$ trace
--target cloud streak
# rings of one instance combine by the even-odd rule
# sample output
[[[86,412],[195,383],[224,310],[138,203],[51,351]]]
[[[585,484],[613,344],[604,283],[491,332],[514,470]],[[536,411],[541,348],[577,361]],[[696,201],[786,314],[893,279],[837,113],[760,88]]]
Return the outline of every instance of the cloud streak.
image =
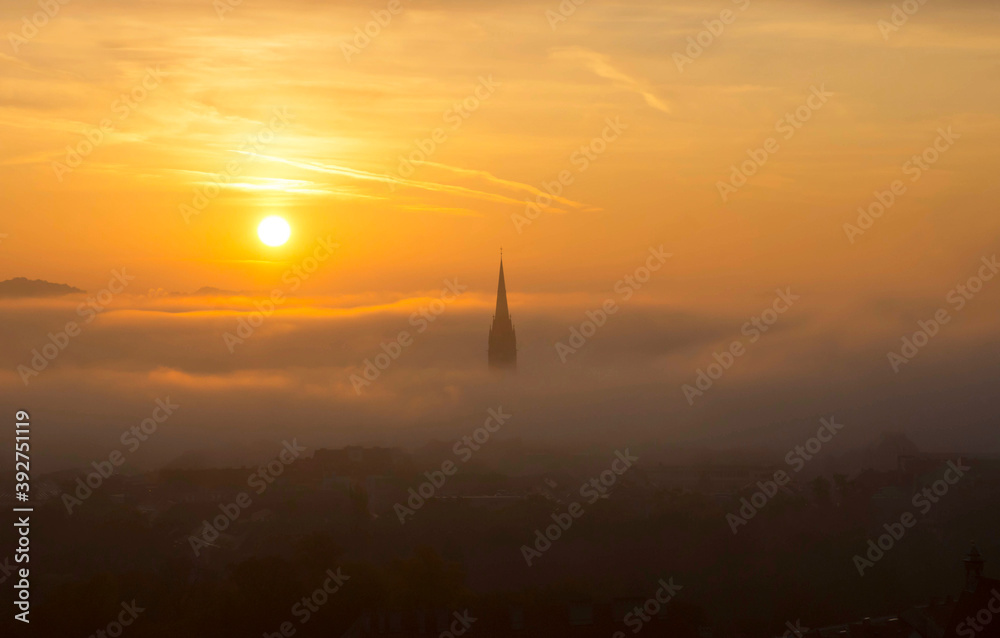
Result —
[[[524,201],[498,194],[473,189],[465,187],[434,182],[414,180],[341,166],[293,160],[267,155],[252,154],[257,157],[269,161],[284,164],[305,170],[334,175],[367,182],[374,182],[418,189],[431,192],[460,196],[496,203],[519,206],[524,206]],[[448,167],[451,171],[480,176],[489,176],[492,182],[517,190],[540,194],[541,191],[531,186],[497,178],[486,172]],[[556,198],[560,201],[579,208],[585,208],[585,205],[563,198]],[[233,151],[238,153],[251,154],[244,151]]]
[[[578,62],[598,76],[612,81],[618,88],[632,92],[641,96],[648,106],[666,114],[671,114],[672,110],[670,106],[654,94],[648,86],[648,83],[630,76],[613,66],[607,56],[601,54],[582,47],[570,47],[558,48],[552,51],[551,55],[552,59]]]

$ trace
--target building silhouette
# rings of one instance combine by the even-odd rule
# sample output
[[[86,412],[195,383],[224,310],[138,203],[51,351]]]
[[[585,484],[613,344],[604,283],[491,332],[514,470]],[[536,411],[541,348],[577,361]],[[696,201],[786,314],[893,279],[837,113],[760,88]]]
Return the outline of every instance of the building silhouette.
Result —
[[[490,368],[499,369],[516,369],[516,339],[515,332],[509,312],[507,300],[503,264],[501,256],[496,307],[492,325],[490,329],[488,345],[488,360]]]
[[[1000,620],[996,617],[1000,612],[1000,580],[984,577],[985,561],[974,542],[964,562],[966,573],[965,586],[957,599],[949,621],[945,628],[943,638],[997,638],[1000,634]]]

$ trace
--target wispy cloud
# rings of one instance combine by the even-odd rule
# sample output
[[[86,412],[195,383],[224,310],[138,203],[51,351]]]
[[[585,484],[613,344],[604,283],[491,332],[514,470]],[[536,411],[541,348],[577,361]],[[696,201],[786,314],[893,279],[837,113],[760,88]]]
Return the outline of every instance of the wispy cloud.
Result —
[[[426,212],[463,217],[483,217],[482,213],[468,208],[452,207],[447,207],[411,205],[401,206],[402,209],[417,212]]]
[[[515,181],[500,178],[487,171],[474,169],[468,169],[432,162],[425,161],[416,163],[460,174],[478,177],[495,184],[517,191],[526,192],[536,196],[549,194],[533,186]],[[552,196],[553,200],[576,208],[589,209],[587,205],[559,196]]]
[[[306,170],[341,176],[354,179],[415,188],[427,191],[468,197],[497,203],[523,206],[525,202],[505,196],[460,186],[424,181],[413,180],[365,171],[342,166],[313,163],[287,159],[273,156],[252,154],[264,160],[288,165]],[[523,185],[519,187],[530,189],[531,187]],[[247,154],[251,154],[243,151],[233,151]],[[573,206],[583,206],[574,202]]]
[[[326,187],[311,181],[280,178],[256,177],[245,176],[238,181],[221,184],[222,188],[247,191],[276,191],[289,193],[369,199],[387,199],[385,197]],[[216,181],[210,179],[196,183],[203,186],[216,185]],[[196,172],[203,175],[214,177],[206,173],[194,171],[185,172]]]
[[[587,68],[602,78],[611,80],[620,88],[634,92],[640,95],[649,106],[664,113],[670,114],[672,111],[669,105],[664,102],[651,91],[646,82],[632,77],[614,67],[606,56],[582,47],[565,47],[552,50],[550,58],[580,62]]]

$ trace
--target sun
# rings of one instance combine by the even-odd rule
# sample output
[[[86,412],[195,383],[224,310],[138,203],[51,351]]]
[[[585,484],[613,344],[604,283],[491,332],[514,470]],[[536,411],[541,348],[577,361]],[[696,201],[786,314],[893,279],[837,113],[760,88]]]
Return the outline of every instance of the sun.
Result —
[[[261,241],[268,246],[275,247],[281,246],[287,242],[291,234],[291,229],[287,221],[279,216],[269,216],[261,221],[258,227],[258,235]]]

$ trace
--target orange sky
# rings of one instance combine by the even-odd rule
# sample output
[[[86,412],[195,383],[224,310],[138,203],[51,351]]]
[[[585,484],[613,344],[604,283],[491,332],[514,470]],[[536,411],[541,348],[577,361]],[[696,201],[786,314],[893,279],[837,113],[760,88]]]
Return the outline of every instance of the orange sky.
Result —
[[[863,1],[585,2],[563,21],[551,22],[560,2],[407,2],[366,46],[355,34],[390,4],[247,0],[223,14],[209,0],[174,0],[152,3],[71,0],[32,35],[22,19],[41,11],[36,3],[16,0],[0,6],[0,280],[23,275],[97,291],[122,266],[136,277],[100,330],[119,322],[155,333],[162,322],[214,320],[248,310],[250,301],[138,299],[152,290],[188,293],[204,286],[265,294],[328,237],[339,249],[294,293],[310,300],[284,309],[298,321],[334,321],[341,316],[371,317],[371,325],[434,296],[446,277],[471,285],[454,314],[468,313],[470,338],[484,337],[496,284],[497,249],[503,245],[514,316],[536,312],[552,321],[552,332],[536,336],[540,361],[553,359],[552,342],[640,264],[650,246],[664,246],[674,257],[629,304],[652,320],[683,312],[720,329],[700,347],[656,353],[648,362],[675,403],[679,386],[749,316],[764,309],[778,286],[802,291],[803,342],[841,345],[883,369],[885,350],[997,248],[997,153],[1000,148],[1000,40],[995,2],[930,0],[896,30],[878,26],[892,16],[892,3]],[[986,290],[940,347],[953,354],[977,339],[993,339],[999,293]],[[898,179],[907,187],[884,216],[851,243],[844,227]],[[759,170],[723,202],[718,183],[772,137],[778,146]],[[269,249],[256,239],[257,222],[272,213],[286,217],[294,230],[289,245]],[[561,172],[572,180],[552,207],[519,229],[516,219]],[[917,178],[905,162],[933,146],[943,129],[956,137]],[[797,358],[776,344],[754,364],[794,377]],[[680,69],[677,57],[720,15],[730,22]],[[24,334],[5,370],[26,358],[45,330]],[[73,365],[109,373],[129,366],[97,355]],[[194,375],[184,362],[166,363],[156,355],[138,368]],[[640,321],[618,336],[655,342],[659,330]],[[200,192],[228,169],[236,174],[191,213]],[[400,160],[423,147],[432,151],[406,177],[399,174]],[[612,138],[586,163],[573,154],[603,134]],[[41,302],[8,301],[15,313],[53,312]],[[98,141],[73,170],[67,148],[87,149],[86,138]],[[247,362],[219,367],[220,376],[255,373]],[[809,117],[792,129],[777,123],[796,109]],[[368,350],[394,328],[371,334]],[[365,349],[338,365],[349,371]],[[3,382],[11,393],[21,384],[14,375]],[[212,325],[212,344],[226,325]],[[608,135],[609,120],[624,129]]]

